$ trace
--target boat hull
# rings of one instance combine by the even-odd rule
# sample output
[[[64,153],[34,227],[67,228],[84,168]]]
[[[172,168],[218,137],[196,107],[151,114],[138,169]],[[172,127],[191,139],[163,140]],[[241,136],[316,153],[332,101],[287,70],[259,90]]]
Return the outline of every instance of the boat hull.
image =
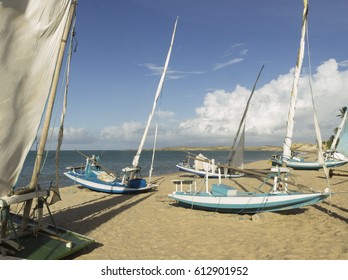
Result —
[[[85,175],[85,173],[81,173],[73,171],[68,171],[63,174],[74,181],[74,182],[94,191],[117,194],[128,194],[145,192],[151,190],[156,186],[147,183],[144,179],[136,179],[130,180],[129,184],[122,183],[122,180],[116,179],[111,182],[106,182],[98,179],[97,175],[93,173],[89,175]]]
[[[178,202],[185,207],[219,212],[240,213],[245,213],[274,212],[289,210],[298,208],[314,204],[326,199],[329,195],[329,193],[310,193],[306,194],[300,193],[288,193],[284,192],[263,194],[247,193],[240,193],[235,196],[212,196],[211,193],[202,192],[198,193],[174,192],[167,196]]]
[[[290,162],[286,162],[286,166],[296,170],[319,170],[323,168],[323,165],[319,164],[319,162],[315,162],[297,161],[288,161]],[[347,164],[347,161],[343,160],[339,161],[327,161],[325,162],[325,166],[328,168],[338,167]]]
[[[194,168],[188,167],[178,164],[175,166],[181,171],[194,174],[195,175],[202,177],[206,177],[208,174],[208,178],[218,178],[219,176],[219,174],[217,173],[207,172],[203,170],[195,170]],[[244,176],[244,174],[238,173],[234,174],[220,174],[221,178],[238,178]]]

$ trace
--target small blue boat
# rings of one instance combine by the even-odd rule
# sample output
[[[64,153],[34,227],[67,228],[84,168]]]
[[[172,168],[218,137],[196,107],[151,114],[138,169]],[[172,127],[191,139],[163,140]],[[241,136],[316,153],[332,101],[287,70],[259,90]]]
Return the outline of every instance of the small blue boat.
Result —
[[[160,95],[162,90],[166,74],[174,41],[178,19],[178,17],[175,22],[174,28],[169,49],[158,86],[156,92],[152,108],[141,140],[136,153],[133,159],[131,167],[126,167],[121,170],[123,174],[121,177],[109,171],[102,170],[98,161],[93,158],[87,157],[87,161],[85,166],[81,168],[77,168],[71,167],[69,171],[64,173],[68,178],[81,185],[92,190],[97,191],[116,194],[123,194],[138,193],[148,191],[157,187],[157,184],[149,183],[141,177],[139,162],[140,157],[155,110]]]

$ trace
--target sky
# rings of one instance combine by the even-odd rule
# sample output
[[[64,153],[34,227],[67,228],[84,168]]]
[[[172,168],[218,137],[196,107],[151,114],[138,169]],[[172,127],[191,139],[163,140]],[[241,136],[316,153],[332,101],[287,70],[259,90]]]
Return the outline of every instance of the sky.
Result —
[[[62,150],[104,150],[137,149],[151,110],[156,90],[169,47],[175,20],[179,18],[173,49],[162,94],[144,148],[153,147],[154,127],[158,123],[157,147],[231,145],[236,132],[248,98],[262,65],[264,69],[259,80],[247,114],[245,142],[248,146],[271,145],[282,146],[285,133],[294,71],[299,45],[303,7],[302,0],[145,0],[79,0],[77,9],[76,30],[77,47],[72,59],[68,104]],[[308,40],[299,87],[293,142],[316,143],[309,85],[309,73],[311,73],[313,93],[323,140],[327,140],[339,124],[339,109],[348,104],[348,2],[344,0],[313,0],[309,2],[308,27]]]

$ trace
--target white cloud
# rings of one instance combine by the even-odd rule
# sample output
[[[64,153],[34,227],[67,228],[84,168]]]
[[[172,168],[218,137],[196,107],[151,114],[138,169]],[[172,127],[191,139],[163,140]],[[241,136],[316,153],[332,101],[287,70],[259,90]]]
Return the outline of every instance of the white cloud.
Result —
[[[203,106],[196,109],[196,116],[179,124],[180,135],[197,142],[202,141],[214,145],[222,142],[230,143],[235,134],[247,100],[251,91],[239,85],[230,93],[223,90],[218,90],[208,93],[205,97]],[[293,78],[293,69],[288,74],[282,75],[257,89],[249,108],[246,127],[246,141],[255,144],[276,144],[281,145],[285,134],[285,129]],[[338,64],[334,59],[330,59],[318,67],[312,82],[318,116],[324,141],[330,136],[333,130],[339,123],[337,116],[340,108],[347,105],[348,101],[347,95],[348,89],[348,71],[338,71]],[[297,107],[295,118],[294,140],[315,142],[315,137],[313,123],[313,113],[309,88],[308,75],[300,78]]]
[[[213,69],[215,71],[219,69],[227,67],[227,66],[241,62],[245,59],[241,57],[248,55],[247,54],[249,50],[244,47],[245,45],[245,43],[237,43],[233,45],[228,49],[228,50],[224,52],[223,57],[228,57],[233,55],[236,56],[236,55],[240,57],[229,59],[229,60],[224,62],[216,63]]]
[[[164,111],[157,113],[159,118],[159,125],[157,141],[157,147],[188,145],[196,146],[205,145],[230,145],[235,135],[247,101],[249,97],[251,89],[238,85],[230,92],[223,90],[212,90],[205,94],[203,105],[194,109],[195,116],[184,121],[178,122],[176,113],[171,111]],[[256,91],[250,104],[246,122],[246,145],[264,145],[268,144],[281,146],[284,138],[291,90],[293,81],[293,68],[288,73],[281,75],[265,84],[256,86]],[[313,73],[312,84],[323,140],[327,140],[332,133],[334,128],[338,126],[340,120],[337,116],[341,107],[348,106],[348,70],[344,71],[334,59],[330,59],[319,66]],[[89,147],[107,149],[124,149],[137,147],[143,134],[146,120],[139,122],[125,122],[117,126],[105,127],[101,129],[98,137],[94,137],[86,128],[66,128],[63,145],[79,144],[92,143]],[[308,80],[308,76],[301,76],[299,84],[297,108],[295,117],[294,142],[315,142],[315,135],[313,123],[313,114]],[[152,126],[149,132],[145,146],[152,147],[154,135],[154,125],[158,121],[154,119]]]
[[[135,138],[139,138],[139,134],[144,128],[144,127],[141,122],[126,122],[119,126],[115,126],[105,127],[101,130],[100,135],[102,139],[107,140],[121,139],[124,140],[134,140]]]
[[[218,63],[214,66],[213,70],[217,70],[228,66],[234,64],[238,63],[244,60],[243,58],[234,58],[232,59],[231,59],[227,61],[222,63]]]
[[[164,118],[168,119],[169,118],[173,118],[175,115],[175,113],[170,111],[159,111],[155,113],[157,114],[156,115],[160,118],[162,119]]]
[[[166,74],[166,78],[170,80],[178,79],[182,79],[188,77],[186,76],[195,75],[199,75],[205,73],[202,71],[182,71],[174,70],[169,67],[168,68]],[[158,76],[159,76],[162,74],[163,70],[163,66],[159,66],[155,64],[150,63],[142,64],[142,66],[144,66],[150,70],[151,71],[151,75]]]
[[[341,67],[348,67],[348,60],[345,60],[340,62],[337,64]]]

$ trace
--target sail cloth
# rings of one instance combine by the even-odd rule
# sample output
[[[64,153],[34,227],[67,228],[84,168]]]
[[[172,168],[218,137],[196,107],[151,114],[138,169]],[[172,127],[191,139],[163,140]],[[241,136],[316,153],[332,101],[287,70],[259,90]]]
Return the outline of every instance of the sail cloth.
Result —
[[[288,113],[287,128],[283,146],[283,160],[287,160],[291,158],[291,149],[293,133],[294,123],[295,112],[298,92],[298,85],[304,56],[305,44],[306,28],[307,24],[308,6],[308,0],[303,1],[304,6],[302,24],[301,33],[300,46],[298,52],[297,62],[295,68],[294,77],[291,94],[289,111]]]
[[[264,67],[264,65],[263,64],[259,72],[250,95],[247,101],[246,106],[237,131],[230,153],[229,153],[227,162],[230,166],[243,169],[244,167],[244,152],[245,136],[245,132],[246,118],[250,103],[255,91],[257,83]]]
[[[336,150],[337,145],[342,133],[342,129],[343,131],[345,128],[346,134],[345,136],[346,138],[342,140],[346,142],[347,142],[346,145],[348,146],[348,141],[347,134],[348,133],[347,128],[346,122],[348,110],[348,108],[344,113],[342,120],[338,128],[330,148],[330,150]],[[345,152],[347,152],[348,151],[348,147],[346,148],[345,147]],[[343,152],[340,153],[342,153],[347,156],[348,156],[348,154]],[[344,145],[344,144],[345,143],[341,144]],[[344,136],[343,134],[342,136]]]
[[[344,126],[343,127],[340,133],[340,136],[338,144],[336,150],[347,157],[348,157],[348,125],[347,118],[345,118]],[[345,115],[346,117],[346,114]]]
[[[57,61],[60,42],[67,19],[71,0],[47,0],[43,1],[35,0],[0,0],[0,32],[1,36],[0,45],[0,123],[1,130],[0,137],[0,153],[2,157],[0,164],[0,197],[8,193],[16,183],[26,157],[35,139],[45,107],[46,102],[50,89],[53,75]]]

